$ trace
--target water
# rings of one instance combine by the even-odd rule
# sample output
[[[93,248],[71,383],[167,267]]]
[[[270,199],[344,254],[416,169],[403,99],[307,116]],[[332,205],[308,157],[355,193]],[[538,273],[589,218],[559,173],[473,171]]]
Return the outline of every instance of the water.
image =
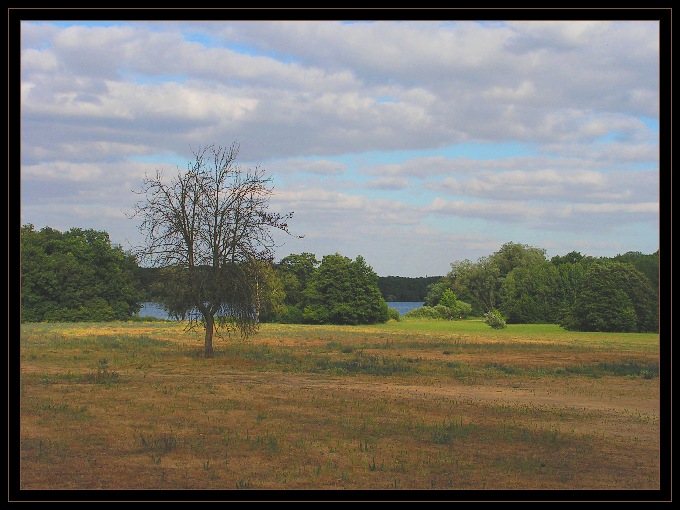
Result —
[[[171,319],[162,306],[157,303],[151,302],[144,302],[138,314],[141,317],[152,317],[162,319]],[[389,308],[393,308],[399,311],[400,315],[403,315],[412,309],[420,307],[425,304],[422,302],[387,302]]]
[[[403,315],[409,311],[416,308],[422,307],[424,304],[424,302],[387,302],[388,307],[393,308],[399,311],[400,315]]]
[[[152,302],[146,302],[142,303],[142,307],[138,313],[139,317],[152,317],[162,319],[170,319],[169,315],[163,308],[160,304]]]

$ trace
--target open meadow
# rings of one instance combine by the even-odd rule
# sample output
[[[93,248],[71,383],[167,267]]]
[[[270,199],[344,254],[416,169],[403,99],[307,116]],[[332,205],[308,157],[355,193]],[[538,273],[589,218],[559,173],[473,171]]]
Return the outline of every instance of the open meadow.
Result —
[[[408,490],[532,490],[660,490],[660,411],[659,334],[569,332],[553,325],[512,325],[496,331],[480,321],[402,321],[370,326],[327,326],[264,324],[252,338],[215,338],[215,358],[204,359],[202,332],[186,332],[182,323],[165,321],[100,323],[22,324],[20,351],[20,489],[182,489],[260,490],[337,489]]]

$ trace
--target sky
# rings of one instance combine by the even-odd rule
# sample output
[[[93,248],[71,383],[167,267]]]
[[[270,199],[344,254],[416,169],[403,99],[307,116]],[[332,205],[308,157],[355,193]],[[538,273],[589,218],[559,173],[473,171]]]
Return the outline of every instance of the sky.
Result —
[[[545,249],[548,258],[573,252],[599,257],[638,251],[649,255],[659,249],[660,191],[660,30],[658,21],[463,21],[435,19],[427,21],[254,20],[250,21],[22,21],[20,25],[20,222],[65,231],[73,227],[108,231],[112,242],[128,251],[143,243],[139,219],[130,217],[145,174],[177,175],[192,159],[193,150],[211,145],[239,147],[237,163],[244,168],[261,167],[273,181],[270,211],[294,214],[289,224],[293,236],[277,234],[276,260],[291,254],[362,256],[379,276],[445,276],[453,262],[490,256],[508,241]]]

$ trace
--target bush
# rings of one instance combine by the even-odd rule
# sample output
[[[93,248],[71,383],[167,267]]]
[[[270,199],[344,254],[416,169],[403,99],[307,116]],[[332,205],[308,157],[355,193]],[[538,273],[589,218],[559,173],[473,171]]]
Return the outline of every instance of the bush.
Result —
[[[439,316],[439,318],[446,319],[452,319],[454,311],[451,307],[446,306],[442,304],[438,304],[433,307]]]
[[[442,318],[438,311],[433,307],[427,306],[423,306],[411,310],[404,315],[405,318],[418,319],[440,319]]]
[[[276,315],[273,321],[277,323],[290,324],[301,324],[304,322],[303,315],[303,311],[296,305],[291,306],[285,306],[283,310]]]
[[[494,329],[501,329],[506,327],[506,321],[502,314],[497,310],[494,309],[484,314],[484,322]]]
[[[466,302],[458,300],[453,310],[453,315],[462,318],[469,317],[472,313],[472,305]]]
[[[389,319],[391,320],[400,321],[400,313],[397,309],[393,308],[389,307],[391,308],[388,308]]]

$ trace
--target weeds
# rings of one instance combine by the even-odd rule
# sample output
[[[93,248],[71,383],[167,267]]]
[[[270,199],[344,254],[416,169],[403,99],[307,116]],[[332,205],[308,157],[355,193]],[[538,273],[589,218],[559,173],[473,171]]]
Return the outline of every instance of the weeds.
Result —
[[[659,377],[658,335],[590,334],[537,325],[512,325],[497,331],[480,321],[442,321],[428,324],[405,320],[376,326],[334,327],[262,324],[260,332],[247,340],[217,339],[215,357],[209,361],[201,355],[202,339],[175,323],[143,322],[100,324],[23,324],[21,335],[21,439],[21,489],[103,488],[162,489],[490,489],[658,489],[660,437],[659,385],[646,380]]]
[[[368,470],[371,471],[384,471],[384,461],[379,465],[377,465],[375,460],[375,456],[374,455],[371,461],[368,465]]]
[[[433,444],[450,444],[459,439],[466,439],[470,433],[479,429],[476,425],[469,423],[464,425],[462,418],[458,421],[444,421],[440,424],[428,425],[430,426],[422,425],[419,427],[421,435],[425,435]]]
[[[252,448],[256,448],[263,449],[269,453],[278,453],[280,450],[280,445],[278,440],[275,436],[269,435],[268,431],[262,436],[258,435],[252,438],[250,436],[248,432],[246,436],[246,441],[250,446]]]
[[[150,435],[146,436],[143,434],[139,434],[139,444],[144,451],[150,452],[161,455],[162,454],[166,454],[176,449],[178,445],[178,440],[172,432],[168,434]]]
[[[119,374],[116,372],[108,372],[108,361],[105,357],[98,361],[97,371],[85,374],[82,378],[82,382],[100,384],[111,384],[119,381]]]
[[[54,441],[49,439],[37,438],[25,438],[20,441],[20,449],[22,453],[28,455],[27,460],[42,461],[64,459],[68,449],[64,441]]]
[[[316,364],[317,371],[322,372],[331,372],[335,374],[365,374],[381,376],[389,376],[397,374],[412,373],[416,371],[415,365],[418,361],[411,358],[403,359],[394,359],[384,356],[366,354],[362,351],[357,351],[352,359],[347,360],[335,361],[325,358],[317,359]]]

